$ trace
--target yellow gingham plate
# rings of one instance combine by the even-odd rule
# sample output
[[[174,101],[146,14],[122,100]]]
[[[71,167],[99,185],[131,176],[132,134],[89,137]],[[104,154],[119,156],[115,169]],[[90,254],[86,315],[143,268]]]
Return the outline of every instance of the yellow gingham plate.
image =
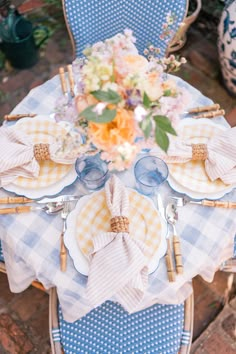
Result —
[[[84,275],[88,275],[89,265],[88,255],[92,250],[93,245],[92,238],[100,232],[107,232],[111,231],[110,226],[110,220],[111,216],[106,203],[104,188],[103,189],[88,196],[81,198],[77,204],[75,209],[71,212],[67,220],[67,230],[64,237],[64,241],[74,262],[75,268]],[[167,231],[166,224],[161,218],[151,199],[148,198],[131,189],[127,189],[129,194],[129,199],[130,203],[129,210],[129,219],[130,223],[129,228],[131,237],[135,237],[135,239],[143,241],[147,247],[148,252],[146,255],[150,260],[148,265],[150,274],[157,269],[160,258],[165,254],[166,248],[166,233]]]
[[[57,182],[65,177],[70,171],[74,165],[58,164],[52,161],[43,161],[39,163],[40,165],[40,171],[38,179],[31,179],[22,177],[18,177],[13,184],[19,187],[23,188],[32,189],[36,189],[49,186]],[[18,128],[23,131],[30,136],[35,144],[40,143],[52,143],[55,137],[61,136],[65,131],[62,127],[55,122],[50,120],[38,118],[26,118],[21,120],[16,123],[17,127]]]
[[[188,190],[200,193],[214,194],[228,189],[230,186],[225,184],[219,179],[213,182],[209,179],[205,171],[204,165],[204,161],[190,161],[186,163],[174,164],[168,164],[170,176],[181,186],[186,187]],[[179,127],[177,128],[178,136],[180,136],[185,140],[187,140],[191,143],[206,143],[208,139],[221,132],[223,128],[218,124],[214,123],[211,121],[204,119],[186,119],[181,122]]]

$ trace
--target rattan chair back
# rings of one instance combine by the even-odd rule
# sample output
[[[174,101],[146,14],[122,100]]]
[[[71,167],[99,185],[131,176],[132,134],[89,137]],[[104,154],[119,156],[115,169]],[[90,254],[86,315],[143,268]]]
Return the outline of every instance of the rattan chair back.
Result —
[[[93,0],[62,0],[64,16],[67,28],[73,46],[74,57],[81,57],[84,49],[87,45],[91,45],[97,42],[102,41],[113,36],[118,33],[122,32],[127,28],[133,31],[133,33],[137,40],[136,45],[141,55],[145,49],[150,43],[160,49],[160,56],[164,56],[170,43],[179,29],[187,13],[188,5],[189,0],[145,0],[125,0],[121,1],[113,0],[103,0],[99,1]]]
[[[146,352],[153,353],[163,352],[163,345],[171,346],[174,341],[178,341],[177,351],[182,354],[186,354],[190,353],[193,329],[193,315],[194,311],[193,294],[182,304],[178,305],[155,305],[136,314],[130,315],[124,315],[123,310],[119,306],[117,314],[117,304],[113,308],[111,301],[107,306],[107,302],[92,311],[81,319],[73,323],[66,322],[63,319],[57,295],[56,288],[50,289],[49,324],[52,354],[71,353],[83,353],[98,352],[100,353],[117,352],[121,353],[125,347],[128,352],[132,352],[132,345],[135,352],[145,353],[145,345],[151,344],[151,350],[146,348]],[[176,338],[174,330],[180,326],[181,330],[179,338]],[[112,351],[108,350],[109,340],[112,340]],[[173,352],[173,348],[167,347],[165,352]],[[151,315],[152,321],[147,320]],[[109,325],[108,323],[109,316],[111,320]],[[131,338],[130,342],[127,337]],[[169,326],[165,326],[168,322]]]

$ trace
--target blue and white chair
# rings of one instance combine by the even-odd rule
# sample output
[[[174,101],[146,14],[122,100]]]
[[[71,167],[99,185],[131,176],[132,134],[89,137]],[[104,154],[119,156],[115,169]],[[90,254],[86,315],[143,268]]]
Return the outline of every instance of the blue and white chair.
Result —
[[[189,0],[124,0],[120,1],[114,0],[62,0],[64,16],[67,27],[72,44],[75,57],[81,57],[83,49],[87,46],[111,37],[118,33],[122,32],[127,28],[132,30],[137,40],[136,45],[141,55],[148,44],[152,44],[156,47],[160,48],[161,52],[160,55],[164,56],[171,41],[174,37],[187,13]],[[169,27],[164,40],[160,39],[160,35],[164,32],[163,26],[167,21],[167,17],[170,13],[173,17],[173,22]]]
[[[1,242],[0,240],[0,272],[6,273],[4,258],[3,253]]]
[[[0,262],[4,262],[3,252],[1,242],[0,240]]]
[[[127,353],[132,354],[166,354],[189,353],[192,339],[193,321],[193,294],[183,303],[179,305],[163,305],[157,304],[139,312],[129,315],[119,304],[109,301],[107,301],[74,323],[69,323],[64,320],[60,306],[58,303],[56,290],[54,287],[50,292],[50,334],[52,350],[52,354],[59,354],[63,353],[68,354],[123,354]]]
[[[232,258],[231,258],[224,262],[223,263],[220,268],[221,272],[222,271],[233,273],[236,273],[236,236],[235,234],[234,241],[234,245],[233,254]]]

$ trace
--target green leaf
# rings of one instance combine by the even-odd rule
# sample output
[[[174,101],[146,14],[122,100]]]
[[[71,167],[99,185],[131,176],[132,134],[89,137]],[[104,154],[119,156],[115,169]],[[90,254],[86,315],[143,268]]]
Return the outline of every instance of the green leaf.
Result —
[[[110,89],[108,89],[108,91],[99,90],[91,92],[92,95],[98,100],[104,102],[111,103],[115,104],[120,102],[121,100],[121,96],[116,92]]]
[[[92,105],[88,107],[82,111],[79,115],[79,117],[82,117],[88,120],[92,120],[93,118],[97,116],[97,115],[94,111],[93,113],[93,109],[94,109],[96,105]]]
[[[145,93],[147,92],[144,92],[143,99],[143,104],[145,108],[150,108],[151,106],[151,101],[147,94]]]
[[[172,91],[169,89],[164,91],[164,96],[171,96]]]
[[[166,132],[176,136],[177,134],[173,127],[172,126],[170,121],[167,116],[158,115],[153,117],[154,121],[155,121],[159,128]]]
[[[108,108],[104,109],[103,113],[100,117],[99,115],[97,121],[99,123],[108,123],[112,121],[116,116],[117,112],[114,108],[114,110],[106,109]]]
[[[156,143],[160,146],[160,148],[166,152],[167,152],[169,145],[169,139],[167,134],[161,129],[157,126],[155,128],[155,139]]]
[[[142,129],[143,132],[146,139],[149,137],[152,129],[152,123],[149,115],[148,117],[147,115],[146,119],[145,119],[139,124],[141,129]]]
[[[86,108],[86,109],[81,112],[79,116],[82,117],[83,117],[89,121],[91,121],[97,123],[107,123],[111,121],[115,118],[116,114],[116,110],[111,110],[106,108],[104,109],[102,114],[100,115],[99,115],[95,112],[93,110],[96,105],[93,105]]]

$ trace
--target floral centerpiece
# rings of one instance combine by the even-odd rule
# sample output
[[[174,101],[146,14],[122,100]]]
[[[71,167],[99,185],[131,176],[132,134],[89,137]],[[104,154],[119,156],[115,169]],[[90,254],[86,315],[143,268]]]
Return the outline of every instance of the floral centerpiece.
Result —
[[[75,115],[71,114],[71,107],[67,107],[67,114],[73,122],[77,133],[83,137],[83,144],[80,139],[75,140],[76,132],[69,133],[63,144],[63,148],[71,148],[75,154],[93,154],[100,153],[101,158],[109,162],[109,169],[122,170],[128,168],[142,148],[151,148],[157,144],[166,152],[169,144],[168,134],[176,135],[174,127],[178,120],[179,115],[186,103],[186,94],[182,89],[178,88],[174,80],[167,73],[178,70],[181,64],[185,62],[184,58],[178,60],[172,55],[167,58],[158,58],[159,50],[151,45],[143,52],[145,56],[139,55],[135,45],[135,40],[131,30],[125,30],[123,34],[119,34],[103,42],[99,42],[84,50],[85,58],[75,60],[73,66],[76,79],[77,93],[72,108],[77,110]],[[59,108],[56,115],[60,121]]]

